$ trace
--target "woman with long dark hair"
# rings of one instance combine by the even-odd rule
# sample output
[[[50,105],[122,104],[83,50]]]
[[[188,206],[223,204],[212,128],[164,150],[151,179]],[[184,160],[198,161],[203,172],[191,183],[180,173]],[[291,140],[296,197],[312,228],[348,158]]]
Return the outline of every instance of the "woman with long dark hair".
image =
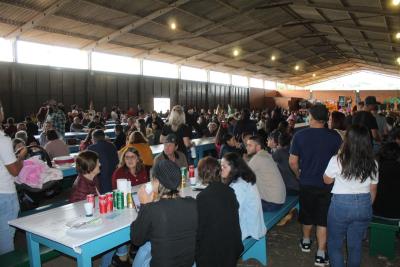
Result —
[[[222,182],[229,185],[234,190],[237,200],[239,203],[239,221],[242,234],[242,240],[243,240],[250,236],[255,239],[260,239],[265,235],[266,231],[261,203],[261,199],[256,184],[256,176],[250,168],[239,154],[230,152],[224,155],[221,161],[221,172]]]
[[[348,130],[345,136],[344,142],[338,154],[332,157],[324,174],[324,181],[328,184],[335,182],[332,191],[332,196],[331,203],[329,208],[327,225],[328,229],[328,249],[332,267],[340,267],[345,266],[343,254],[343,242],[346,237],[348,254],[347,261],[347,266],[350,267],[360,266],[361,260],[362,239],[372,217],[372,204],[376,195],[378,179],[378,165],[374,158],[371,141],[368,128],[358,125],[353,125]]]
[[[214,266],[225,267],[236,266],[237,262],[243,250],[238,210],[239,206],[233,189],[221,182],[221,168],[219,162],[214,158],[209,156],[200,160],[198,166],[198,176],[202,182],[207,187],[197,195],[198,226],[197,231],[196,254],[196,264],[198,267],[209,266]]]

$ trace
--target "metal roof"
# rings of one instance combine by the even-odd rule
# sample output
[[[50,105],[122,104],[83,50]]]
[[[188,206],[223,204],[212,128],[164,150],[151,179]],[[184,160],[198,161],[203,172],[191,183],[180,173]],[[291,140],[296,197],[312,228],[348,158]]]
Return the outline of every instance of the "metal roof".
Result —
[[[270,1],[262,0],[145,0],[138,1],[124,0],[0,0],[0,36],[24,40],[163,61],[191,66],[267,79],[275,79],[286,83],[302,86],[324,80],[353,70],[371,70],[389,74],[399,75],[400,67],[395,61],[400,56],[400,39],[395,39],[395,34],[400,32],[400,6],[394,6],[391,0],[295,0],[291,1],[283,0]],[[177,30],[170,30],[170,22],[176,22]],[[237,48],[240,53],[234,58],[232,51]],[[294,68],[295,64],[300,66],[298,72]],[[273,54],[277,59],[271,60]]]

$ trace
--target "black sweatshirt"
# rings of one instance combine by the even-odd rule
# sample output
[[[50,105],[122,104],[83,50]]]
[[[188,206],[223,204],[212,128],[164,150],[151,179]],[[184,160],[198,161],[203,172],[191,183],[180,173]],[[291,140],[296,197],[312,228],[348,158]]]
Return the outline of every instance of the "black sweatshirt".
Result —
[[[229,267],[236,266],[237,262],[243,250],[239,220],[239,216],[238,212],[239,206],[233,189],[226,185],[219,182],[213,182],[204,190],[198,194],[197,199],[199,221],[197,237],[196,258],[197,267]]]
[[[150,241],[152,247],[151,251],[152,257],[150,264],[151,267],[191,267],[194,262],[196,237],[197,223],[198,219],[196,201],[192,198],[178,198],[174,199],[161,199],[157,202],[149,203],[141,206],[137,219],[131,224],[131,241],[135,246],[142,246],[145,242]]]

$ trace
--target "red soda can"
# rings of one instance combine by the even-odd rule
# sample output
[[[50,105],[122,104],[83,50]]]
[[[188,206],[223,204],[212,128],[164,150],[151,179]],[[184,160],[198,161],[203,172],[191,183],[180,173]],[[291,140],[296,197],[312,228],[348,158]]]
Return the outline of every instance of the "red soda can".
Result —
[[[111,192],[107,193],[106,192],[107,206],[107,212],[112,212],[113,210],[113,193]]]
[[[93,203],[93,209],[95,209],[95,198],[94,194],[88,194],[86,197],[87,202],[92,203]]]
[[[195,170],[194,165],[190,165],[189,168],[189,178],[192,177],[196,176],[195,175]]]
[[[102,214],[107,213],[107,196],[105,195],[100,195],[99,198],[99,208],[100,214]]]

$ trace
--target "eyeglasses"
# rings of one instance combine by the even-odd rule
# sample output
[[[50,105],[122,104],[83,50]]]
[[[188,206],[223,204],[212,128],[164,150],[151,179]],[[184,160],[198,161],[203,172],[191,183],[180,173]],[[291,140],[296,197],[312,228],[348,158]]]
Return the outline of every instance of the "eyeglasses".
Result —
[[[134,156],[126,156],[123,158],[128,159],[135,159],[138,157]]]

